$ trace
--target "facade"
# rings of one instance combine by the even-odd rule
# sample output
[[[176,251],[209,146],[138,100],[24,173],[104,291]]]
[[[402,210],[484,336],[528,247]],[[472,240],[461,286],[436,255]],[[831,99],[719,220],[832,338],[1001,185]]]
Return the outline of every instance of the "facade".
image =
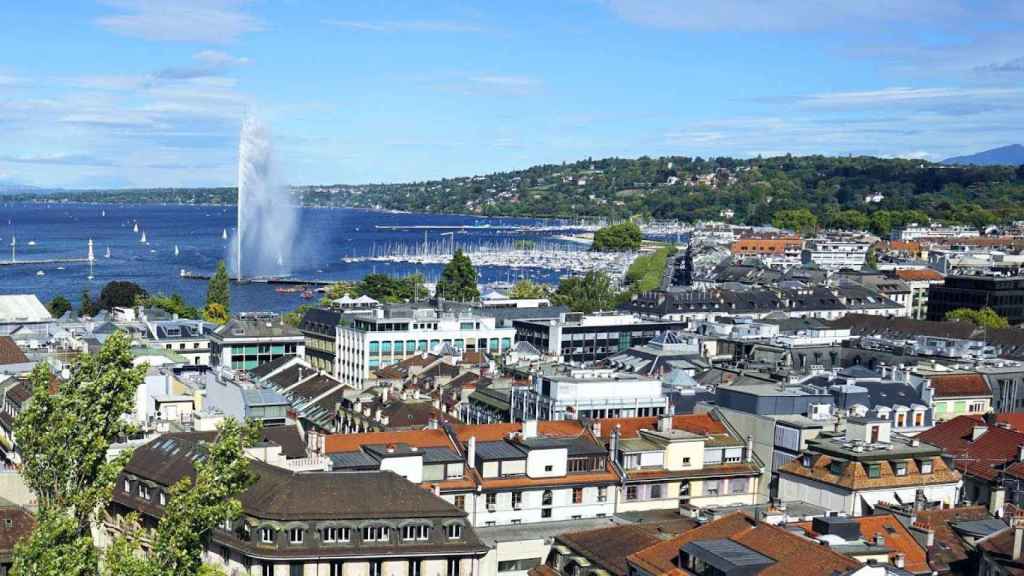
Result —
[[[342,314],[339,310],[316,308],[310,308],[304,315],[298,327],[305,340],[306,359],[314,369],[334,374],[338,373],[336,340],[337,327],[342,321]]]
[[[466,513],[390,471],[354,472],[297,472],[255,460],[249,464],[257,482],[241,495],[242,516],[215,529],[202,559],[230,574],[265,576],[407,576],[415,575],[478,576],[479,564],[487,549],[476,535]],[[124,531],[124,517],[131,512],[139,513],[143,529],[152,528],[162,515],[172,485],[182,477],[194,475],[194,459],[202,456],[201,433],[164,435],[135,450],[116,485],[103,527],[110,538]]]
[[[584,418],[655,416],[668,413],[670,400],[664,393],[661,380],[653,377],[618,371],[612,368],[577,368],[563,364],[542,366],[538,373],[532,374],[531,386],[513,386],[510,392],[511,415],[514,420],[562,420]]]
[[[497,326],[494,318],[465,313],[438,312],[432,308],[419,308],[407,305],[396,305],[375,309],[370,312],[352,316],[351,320],[337,326],[336,349],[336,377],[346,384],[361,386],[373,371],[399,362],[408,357],[432,351],[443,344],[464,351],[484,351],[497,355],[511,349],[515,336],[515,329]]]
[[[848,418],[844,436],[822,435],[808,442],[808,449],[798,458],[779,468],[779,497],[785,500],[805,501],[838,512],[856,515],[868,514],[878,502],[910,502],[919,499],[953,507],[959,500],[961,481],[959,473],[951,469],[941,457],[942,450],[938,447],[891,433],[891,422],[877,418]]]
[[[929,289],[933,285],[943,284],[944,276],[935,270],[929,269],[894,270],[893,275],[898,279],[903,281],[910,288],[910,317],[916,319],[923,319],[927,318]]]
[[[545,354],[558,357],[565,362],[596,362],[635,346],[645,344],[662,332],[679,329],[680,324],[672,322],[654,322],[642,321],[631,313],[598,313],[586,315],[579,313],[564,313],[556,318],[514,321],[516,340],[528,342]]]
[[[146,327],[148,331],[148,342],[151,347],[160,348],[176,353],[185,359],[187,363],[194,365],[210,365],[210,336],[216,325],[200,320],[177,319],[147,322]]]
[[[285,323],[279,315],[264,313],[247,313],[231,319],[229,322],[219,327],[210,334],[210,362],[213,367],[221,367],[236,370],[250,370],[283,356],[290,355],[305,356],[305,342],[303,336],[299,331]]]
[[[984,415],[992,410],[992,392],[983,376],[976,372],[965,373],[935,374],[926,376],[929,385],[933,391],[932,399],[933,413],[934,417],[937,422],[945,421],[962,415]]]
[[[976,275],[972,276],[948,276],[943,284],[934,284],[929,287],[927,320],[943,320],[948,312],[960,308],[980,309],[988,307],[1007,319],[1013,325],[1024,322],[1024,277],[1020,276],[1005,277],[990,275]]]
[[[801,257],[804,265],[813,265],[824,270],[837,271],[843,269],[861,270],[864,266],[870,243],[862,240],[839,238],[820,237],[807,240],[804,245]]]

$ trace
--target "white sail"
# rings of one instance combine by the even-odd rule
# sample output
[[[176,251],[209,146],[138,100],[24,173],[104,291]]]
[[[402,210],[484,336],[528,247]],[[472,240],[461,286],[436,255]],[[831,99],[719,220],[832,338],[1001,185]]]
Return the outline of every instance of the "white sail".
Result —
[[[174,248],[174,255],[177,256],[178,256],[180,252],[179,249],[178,245],[175,245]]]
[[[147,243],[147,238],[145,233],[143,230],[140,240],[141,243]]]
[[[133,231],[134,233],[138,233],[139,231],[139,227],[137,221],[135,224],[134,222]]]
[[[105,254],[105,258],[110,258],[111,256],[111,252],[109,246],[106,249]]]
[[[222,233],[222,240],[227,240],[228,238],[228,234],[226,228],[225,228]]]

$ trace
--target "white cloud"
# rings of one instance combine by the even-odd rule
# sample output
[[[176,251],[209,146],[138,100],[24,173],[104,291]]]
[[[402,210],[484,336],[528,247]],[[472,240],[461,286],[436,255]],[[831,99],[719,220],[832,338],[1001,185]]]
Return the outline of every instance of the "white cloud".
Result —
[[[220,43],[231,42],[246,33],[262,30],[262,25],[259,20],[243,11],[244,0],[104,0],[105,4],[117,9],[118,13],[98,18],[95,22],[102,28],[121,35],[161,41],[186,41]]]
[[[225,52],[214,50],[203,50],[193,55],[194,59],[207,65],[218,67],[225,67],[243,65],[249,63],[249,59],[244,57],[236,57]]]
[[[968,88],[923,88],[894,87],[875,90],[861,91],[817,93],[802,97],[801,102],[812,105],[837,106],[850,106],[943,100],[951,100],[1001,98],[1009,97],[1014,98],[1024,94],[1024,90],[1016,88],[990,88],[986,87]]]
[[[482,84],[496,86],[516,88],[523,88],[533,86],[540,82],[528,76],[512,75],[483,75],[470,78],[475,82]]]
[[[336,27],[361,31],[390,33],[397,32],[449,32],[454,33],[477,32],[484,31],[480,26],[462,22],[447,20],[417,20],[395,21],[373,21],[326,19],[322,23]]]

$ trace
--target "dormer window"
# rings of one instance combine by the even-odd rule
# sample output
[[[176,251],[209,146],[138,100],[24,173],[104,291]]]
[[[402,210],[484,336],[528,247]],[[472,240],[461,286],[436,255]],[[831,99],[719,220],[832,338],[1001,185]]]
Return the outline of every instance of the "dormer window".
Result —
[[[426,525],[419,524],[417,525],[409,525],[402,527],[402,539],[406,541],[425,541],[429,539],[430,527]]]
[[[131,483],[129,479],[125,478],[123,482],[123,491],[126,493],[130,494],[131,492]]]
[[[367,526],[362,529],[363,535],[363,541],[370,542],[385,542],[390,539],[389,528],[385,526]]]
[[[929,459],[925,460],[919,460],[919,467],[921,474],[928,474],[932,473],[933,469],[933,465],[932,460]]]
[[[302,544],[304,540],[304,530],[300,528],[292,528],[288,530],[290,544]]]
[[[158,496],[160,506],[166,506],[167,500],[166,493],[161,491]]]
[[[275,539],[275,532],[273,528],[265,527],[261,527],[259,530],[260,542],[264,544],[270,544],[274,543]]]
[[[893,465],[894,474],[897,476],[907,476],[907,462],[894,462]]]
[[[445,531],[447,538],[453,540],[462,538],[462,524],[451,524],[445,527]]]
[[[138,488],[138,496],[143,499],[149,500],[150,496],[150,492],[149,487],[144,484],[139,483]]]
[[[810,468],[811,466],[811,456],[805,454],[802,459],[802,465],[806,468]]]

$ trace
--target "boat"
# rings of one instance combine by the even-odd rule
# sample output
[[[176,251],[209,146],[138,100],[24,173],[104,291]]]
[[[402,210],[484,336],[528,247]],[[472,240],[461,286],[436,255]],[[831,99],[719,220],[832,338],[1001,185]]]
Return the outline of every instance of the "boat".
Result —
[[[57,270],[65,270],[65,267],[63,266],[59,266],[58,265]]]
[[[29,246],[35,246],[36,244],[37,243],[33,240],[31,240],[26,244]]]
[[[110,258],[111,256],[111,252],[109,246],[106,249],[104,257],[106,258]]]
[[[106,212],[104,209],[101,213],[102,218],[103,217],[106,217]]]
[[[135,222],[133,227],[133,231],[134,233],[138,233],[139,231],[139,227],[137,222]]]
[[[307,289],[301,293],[302,298],[307,299],[311,299],[314,295],[312,291]]]
[[[175,244],[174,249],[174,255],[177,256],[180,254],[179,248],[178,245]]]
[[[141,243],[146,243],[148,242],[147,239],[145,232],[143,230],[140,240]]]
[[[45,272],[42,270],[38,270],[36,274],[38,276],[45,276]]]
[[[226,228],[222,230],[222,240],[227,240],[228,238],[228,236]]]

